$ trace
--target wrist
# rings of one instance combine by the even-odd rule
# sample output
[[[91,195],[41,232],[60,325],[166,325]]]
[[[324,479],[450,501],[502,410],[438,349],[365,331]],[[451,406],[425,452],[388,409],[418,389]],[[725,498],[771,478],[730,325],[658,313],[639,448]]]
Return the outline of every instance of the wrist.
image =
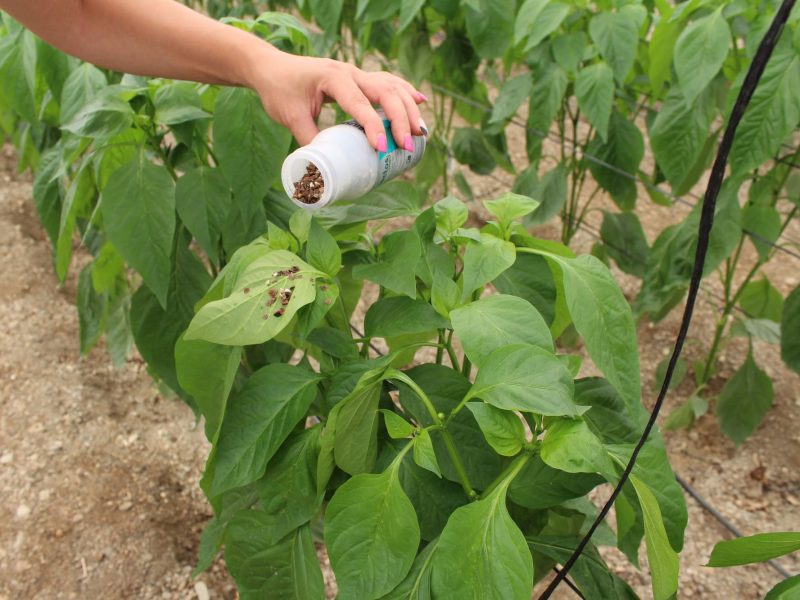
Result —
[[[237,62],[236,69],[236,84],[258,91],[262,86],[266,74],[274,67],[274,63],[283,53],[272,45],[252,34],[244,33],[248,39],[243,39],[243,43],[239,53],[240,58]]]

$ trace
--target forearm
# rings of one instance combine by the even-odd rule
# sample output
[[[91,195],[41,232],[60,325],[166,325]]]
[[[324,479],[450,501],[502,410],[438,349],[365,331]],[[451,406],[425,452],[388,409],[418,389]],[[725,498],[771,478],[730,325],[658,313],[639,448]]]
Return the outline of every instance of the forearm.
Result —
[[[267,63],[276,49],[253,35],[210,19],[173,0],[0,0],[0,6],[45,40],[68,53],[103,67],[133,74],[233,85],[250,85],[259,62]]]

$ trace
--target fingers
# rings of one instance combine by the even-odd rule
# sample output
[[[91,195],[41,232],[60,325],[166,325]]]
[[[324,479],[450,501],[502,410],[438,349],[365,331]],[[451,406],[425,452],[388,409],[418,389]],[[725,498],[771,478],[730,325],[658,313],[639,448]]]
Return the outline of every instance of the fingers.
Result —
[[[367,97],[352,78],[344,77],[332,83],[332,89],[328,93],[340,106],[343,110],[349,114],[364,127],[365,133],[370,144],[380,152],[385,152],[388,146],[382,120]]]
[[[312,116],[307,112],[297,112],[286,124],[297,141],[302,146],[309,144],[319,132],[319,130]]]

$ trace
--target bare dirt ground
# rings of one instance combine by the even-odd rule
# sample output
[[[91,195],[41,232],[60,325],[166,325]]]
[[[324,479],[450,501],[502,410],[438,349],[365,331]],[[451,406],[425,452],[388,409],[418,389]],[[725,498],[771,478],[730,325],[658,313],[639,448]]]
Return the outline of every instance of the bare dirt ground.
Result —
[[[84,359],[79,357],[74,275],[60,287],[52,271],[49,245],[34,213],[29,177],[15,174],[12,155],[0,158],[0,262],[3,276],[0,288],[0,599],[111,598],[235,598],[235,591],[221,561],[196,580],[191,578],[200,531],[210,512],[197,485],[208,447],[188,408],[156,391],[141,362],[134,358],[120,370],[114,369],[101,346]],[[775,347],[757,345],[757,360],[775,380],[776,402],[759,431],[739,449],[723,437],[712,414],[701,418],[694,429],[666,435],[674,468],[744,533],[800,528],[800,388],[797,377],[784,368]],[[756,599],[781,579],[768,565],[719,570],[703,568],[714,542],[731,536],[691,499],[687,499],[690,515],[686,547],[682,557],[681,597]],[[654,368],[672,345],[679,317],[676,312],[655,328],[642,323],[639,339],[647,403],[651,402]],[[644,599],[651,596],[646,568],[638,572],[612,551],[607,559]],[[798,264],[786,260],[771,267],[770,276],[784,293],[797,284]],[[715,317],[711,306],[701,302],[692,333],[692,339],[708,341]],[[742,360],[742,346],[735,344],[726,351],[720,375],[727,378]],[[666,209],[652,208],[641,215],[649,235],[663,227]],[[474,184],[479,197],[502,187],[485,180]],[[618,274],[628,297],[635,295],[637,282]],[[668,410],[690,391],[685,385],[669,398]],[[800,570],[797,557],[780,561],[791,573]],[[687,349],[690,358],[700,356],[703,343],[692,343]],[[592,240],[577,238],[576,247],[586,252]],[[556,228],[544,228],[543,234],[553,236]],[[559,597],[575,597],[565,588]]]

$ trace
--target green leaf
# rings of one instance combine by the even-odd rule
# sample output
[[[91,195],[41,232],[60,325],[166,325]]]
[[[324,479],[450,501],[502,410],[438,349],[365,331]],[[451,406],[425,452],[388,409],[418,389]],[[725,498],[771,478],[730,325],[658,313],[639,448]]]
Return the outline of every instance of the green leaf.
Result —
[[[609,134],[605,142],[598,136],[593,137],[585,152],[594,158],[588,159],[590,171],[601,187],[610,193],[615,203],[623,210],[631,210],[635,205],[637,194],[635,182],[638,169],[644,155],[644,143],[642,134],[635,124],[624,117],[617,111],[612,111]]]
[[[435,215],[436,227],[443,235],[450,235],[458,229],[467,221],[469,214],[469,210],[465,203],[453,196],[449,195],[434,204],[433,207]]]
[[[100,200],[106,230],[109,240],[130,265],[140,273],[145,283],[155,294],[162,306],[166,307],[175,220],[175,190],[173,181],[166,169],[147,160],[143,151],[138,156],[115,171],[110,177],[104,189]]]
[[[96,190],[91,171],[86,162],[83,164],[68,188],[61,210],[58,238],[55,250],[55,268],[60,280],[64,281],[72,258],[73,242],[73,235],[76,223],[77,217],[87,212],[91,207],[96,194]]]
[[[781,323],[781,357],[788,367],[800,374],[800,285],[792,291],[787,298],[783,308]]]
[[[493,107],[489,120],[489,124],[503,123],[508,119],[514,116],[521,105],[527,99],[531,92],[533,83],[531,74],[526,72],[506,80],[500,90],[499,95]]]
[[[665,3],[658,7],[661,15],[653,30],[648,46],[649,67],[648,72],[653,92],[659,97],[665,83],[671,76],[671,65],[673,58],[674,47],[678,37],[683,30],[683,24],[679,21],[670,19],[669,15],[672,11]],[[670,12],[665,12],[665,8]]]
[[[155,110],[154,120],[158,123],[166,125],[174,125],[201,119],[208,119],[212,116],[202,109],[201,97],[195,84],[184,82],[171,82],[158,88],[153,99]]]
[[[79,136],[100,139],[106,139],[125,131],[132,125],[134,113],[129,104],[124,100],[110,92],[104,90],[97,96],[80,109],[70,121],[63,125],[62,129]]]
[[[210,497],[217,496],[225,491],[251,483],[262,476],[268,462],[280,447],[298,422],[304,418],[309,407],[316,397],[319,376],[313,372],[304,368],[287,364],[279,363],[268,365],[257,371],[247,380],[241,390],[229,401],[220,429],[218,440],[210,456],[205,478],[210,479],[206,488]]]
[[[481,402],[468,402],[466,406],[474,416],[486,439],[495,451],[502,456],[513,456],[519,453],[526,441],[524,428],[522,422],[518,416],[512,412],[499,409]]]
[[[649,251],[649,246],[639,219],[634,212],[614,213],[605,210],[600,233],[602,240],[609,255],[617,264],[622,271],[641,278],[645,276],[645,268]]]
[[[561,2],[549,1],[539,13],[528,34],[527,41],[524,48],[525,53],[535,49],[544,40],[559,28],[570,13],[571,7]]]
[[[339,588],[339,599],[368,600],[379,598],[396,587],[411,569],[420,539],[419,525],[412,505],[402,489],[398,476],[398,465],[394,464],[381,474],[359,474],[345,482],[335,493],[326,510],[325,541]]]
[[[353,275],[357,278],[366,278],[394,292],[408,296],[413,299],[417,296],[416,279],[416,268],[422,252],[420,240],[416,230],[395,231],[387,235],[381,240],[378,263],[357,265],[353,269]]]
[[[719,420],[722,431],[737,445],[742,444],[756,429],[773,403],[774,394],[772,381],[768,375],[756,365],[751,349],[745,362],[726,383],[721,392],[716,405],[716,414]]]
[[[363,374],[353,390],[337,404],[336,437],[334,444],[334,455],[336,464],[343,470],[352,475],[369,472],[373,469],[377,455],[378,410],[385,368],[378,367]]]
[[[236,582],[242,600],[253,600],[266,597],[282,600],[322,600],[325,596],[324,582],[309,525],[302,526],[281,539],[276,539],[272,522],[269,516],[257,510],[246,510],[238,513],[230,522],[225,533],[225,562]]]
[[[731,172],[743,174],[757,167],[775,155],[786,136],[793,131],[800,119],[800,97],[795,91],[800,88],[800,58],[792,47],[788,36],[782,36],[773,53],[739,126],[730,154]]]
[[[510,192],[506,192],[497,199],[484,201],[484,206],[489,213],[497,217],[498,221],[503,228],[507,228],[515,221],[535,211],[541,202],[530,197]]]
[[[695,421],[698,418],[706,413],[708,409],[708,402],[700,396],[693,394],[688,400],[670,413],[663,425],[663,429],[669,431],[690,427]]]
[[[335,37],[339,29],[339,22],[344,2],[344,0],[309,0],[309,4],[312,13],[317,22],[321,25],[327,36]]]
[[[565,295],[570,314],[577,330],[585,340],[588,353],[595,364],[620,394],[630,414],[636,414],[640,407],[641,388],[635,326],[629,306],[618,285],[606,267],[596,258],[586,255],[573,259],[551,255],[550,260],[558,265],[562,272]]]
[[[739,306],[750,318],[769,319],[780,324],[784,308],[784,300],[781,294],[771,283],[767,277],[763,276],[762,278],[748,282],[744,287],[738,299]]]
[[[383,298],[371,306],[365,315],[365,334],[369,337],[393,337],[434,331],[448,327],[448,321],[438,314],[429,303],[422,300],[415,300],[405,296]]]
[[[180,218],[206,253],[211,261],[216,263],[219,259],[218,253],[223,228],[231,203],[231,193],[228,183],[220,169],[202,166],[184,173],[178,180],[175,189],[175,206]]]
[[[106,76],[100,69],[88,63],[83,63],[70,73],[64,84],[60,100],[60,116],[62,124],[71,122],[83,107],[87,105],[103,89],[107,86]]]
[[[236,346],[223,346],[200,340],[187,341],[181,337],[175,345],[175,363],[178,382],[194,399],[205,419],[205,435],[209,441],[214,442],[225,413],[228,397],[240,364],[242,349]]]
[[[796,599],[800,593],[800,575],[796,575],[786,579],[779,583],[768,592],[764,599],[765,600],[796,600]]]
[[[322,227],[317,221],[312,219],[310,226],[306,250],[306,258],[312,266],[331,278],[335,277],[341,269],[341,252],[336,241],[331,234]]]
[[[559,67],[554,65],[549,68],[535,81],[529,104],[529,113],[526,128],[526,148],[530,163],[537,163],[541,155],[542,142],[547,136],[553,121],[560,107],[567,88],[567,74]],[[540,198],[546,204],[548,200],[548,195],[540,194]],[[541,212],[541,207],[537,212]]]
[[[64,193],[63,185],[61,181],[62,169],[62,148],[57,144],[42,154],[34,180],[32,194],[39,218],[53,245],[57,242],[59,231],[62,200]]]
[[[385,409],[380,410],[384,417],[384,421],[387,431],[392,439],[401,439],[411,437],[414,432],[414,426],[407,421],[402,417],[393,411]]]
[[[276,533],[281,536],[310,521],[319,510],[324,494],[317,489],[316,472],[320,449],[319,445],[321,426],[296,431],[288,438],[267,465],[266,474],[255,485],[261,500],[261,508],[271,516]]]
[[[481,234],[481,242],[468,244],[463,257],[463,283],[462,300],[467,300],[473,292],[499,276],[514,263],[516,256],[514,244],[500,239],[488,234]]]
[[[545,223],[560,212],[566,201],[567,195],[567,179],[568,173],[563,163],[559,163],[556,167],[545,174],[538,186],[537,197],[542,199],[540,206],[530,215],[526,217],[524,223],[527,228]]]
[[[431,600],[431,560],[438,543],[438,539],[428,544],[417,556],[407,576],[392,592],[381,598],[381,600]]]
[[[549,0],[525,0],[521,5],[515,21],[514,39],[514,43],[518,44],[527,38],[536,23],[541,12],[549,2]]]
[[[679,357],[676,364],[669,386],[670,391],[676,388],[683,382],[688,370],[688,365],[683,357]],[[671,357],[667,356],[658,363],[654,376],[653,389],[657,391],[662,387],[666,373]]]
[[[518,253],[514,264],[491,283],[500,293],[518,297],[527,301],[534,306],[548,324],[552,323],[554,318],[554,307],[556,299],[556,290],[551,271],[545,259],[540,256],[523,253]]]
[[[416,436],[413,443],[413,460],[418,466],[434,474],[441,478],[441,470],[440,470],[430,435],[426,429],[422,429]]]
[[[577,76],[575,84],[575,93],[580,109],[584,114],[589,122],[596,128],[602,140],[607,140],[609,121],[611,117],[611,112],[614,96],[614,74],[612,70],[607,64],[600,62],[580,70]]]
[[[105,330],[108,311],[108,294],[97,294],[92,283],[92,264],[87,264],[81,272],[78,281],[76,304],[78,308],[80,348],[81,355],[85,356],[96,344]]]
[[[242,267],[240,272],[228,272],[225,278],[225,298],[209,302],[201,307],[185,334],[186,340],[201,339],[219,344],[234,345],[259,344],[271,339],[286,327],[300,308],[314,301],[316,294],[314,278],[323,275],[291,253],[283,250],[271,250],[262,246],[264,253]]]
[[[553,468],[571,473],[613,473],[613,467],[604,450],[601,442],[591,431],[583,420],[573,420],[556,420],[548,426],[541,448],[541,457],[545,464]]]
[[[467,34],[477,53],[480,57],[488,59],[501,57],[510,44],[514,29],[515,0],[475,0],[479,8],[474,8],[468,4],[465,8],[465,18]]]
[[[781,216],[774,207],[769,206],[747,205],[742,212],[742,223],[744,231],[748,236],[755,247],[762,262],[768,260],[774,244],[781,233]]]
[[[525,344],[510,344],[496,350],[488,356],[479,370],[474,383],[466,397],[468,399],[479,398],[492,405],[502,409],[522,411],[554,416],[580,414],[581,410],[574,404],[572,377],[560,361],[552,354],[540,348]]]
[[[559,505],[568,500],[584,496],[605,480],[601,476],[591,473],[569,473],[550,467],[538,456],[534,456],[528,462],[520,473],[511,484],[509,494],[512,501],[522,506],[532,509],[543,509]]]
[[[588,41],[588,35],[583,31],[577,31],[575,32],[562,34],[556,37],[552,41],[552,52],[555,60],[561,68],[570,73],[575,73],[583,61],[584,56],[586,52]]]
[[[497,294],[484,297],[463,307],[451,311],[450,316],[454,330],[459,339],[466,354],[473,363],[480,368],[492,352],[509,344],[524,343],[540,347],[553,352],[553,342],[547,325],[541,315],[529,302],[515,296]]]
[[[681,90],[684,94],[687,105],[692,104],[699,94],[704,90],[721,68],[730,49],[731,35],[727,22],[722,14],[722,6],[712,13],[689,24],[678,37],[674,52],[674,64]]]
[[[4,82],[0,90],[0,102],[11,107],[28,123],[32,123],[37,120],[36,81],[36,38],[29,30],[20,30],[17,34],[7,33],[0,42],[0,78]]]
[[[800,550],[800,532],[770,532],[718,542],[713,549],[707,567],[727,567],[764,562]]]
[[[414,215],[419,212],[422,202],[422,198],[414,186],[404,181],[391,181],[355,200],[347,202],[340,201],[316,211],[315,217],[324,227],[329,228],[335,225],[346,225],[401,216]]]
[[[731,330],[733,335],[737,335],[748,336],[772,344],[779,345],[781,340],[781,332],[779,324],[769,319],[743,319],[743,320],[735,322]]]
[[[667,538],[658,503],[649,488],[635,476],[631,476],[631,481],[641,504],[644,520],[645,537],[647,548],[648,562],[652,576],[652,584],[654,600],[669,600],[674,597],[678,589],[679,561],[678,555],[671,547]]]
[[[468,127],[463,127],[455,129],[451,144],[453,155],[458,162],[469,166],[472,171],[481,175],[486,175],[492,172],[496,166],[496,162],[490,150],[488,142],[480,130]]]
[[[403,0],[401,4],[400,13],[400,20],[397,31],[399,34],[406,29],[420,12],[425,3],[425,0]]]
[[[597,46],[603,59],[610,65],[613,70],[616,81],[622,86],[635,61],[639,37],[638,31],[646,15],[646,11],[643,6],[630,4],[625,6],[617,12],[602,12],[592,17],[589,26],[589,32],[592,39]]]
[[[659,167],[662,171],[676,193],[683,191],[687,184],[694,184],[689,178],[692,167],[702,155],[716,111],[714,96],[711,91],[701,92],[692,102],[687,102],[679,88],[672,88],[649,130],[650,142]]]
[[[432,560],[432,590],[435,598],[445,600],[530,600],[533,584],[533,561],[523,535],[510,516],[506,507],[506,486],[501,486],[486,498],[457,509],[450,518],[440,538]]]

